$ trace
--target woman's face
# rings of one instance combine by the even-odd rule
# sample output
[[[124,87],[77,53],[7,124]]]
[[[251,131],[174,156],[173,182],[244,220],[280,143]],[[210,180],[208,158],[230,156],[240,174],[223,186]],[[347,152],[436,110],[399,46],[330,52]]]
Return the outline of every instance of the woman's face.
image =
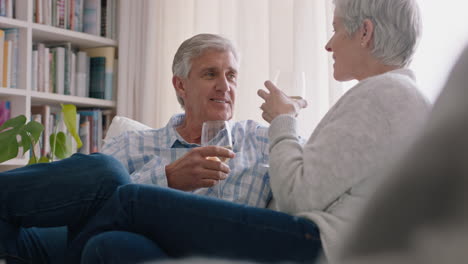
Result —
[[[335,11],[333,22],[334,34],[325,46],[326,50],[333,53],[333,59],[335,60],[334,67],[334,78],[338,81],[347,81],[355,79],[359,76],[359,72],[362,67],[364,57],[362,51],[361,43],[357,33],[350,36],[348,32],[346,31],[341,18],[337,16]]]

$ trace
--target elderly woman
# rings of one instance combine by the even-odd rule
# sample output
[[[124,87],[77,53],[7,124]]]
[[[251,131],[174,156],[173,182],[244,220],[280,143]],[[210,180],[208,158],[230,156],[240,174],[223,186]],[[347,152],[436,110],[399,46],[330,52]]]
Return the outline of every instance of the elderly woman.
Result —
[[[393,150],[392,146],[401,146],[424,119],[429,108],[425,100],[418,91],[412,71],[406,68],[411,61],[420,33],[420,19],[416,2],[412,0],[336,0],[333,24],[334,34],[325,47],[326,51],[331,52],[334,60],[334,78],[339,81],[358,80],[358,84],[351,88],[329,111],[318,125],[306,144],[302,147],[298,139],[297,125],[295,117],[300,107],[298,103],[290,99],[269,81],[264,84],[270,93],[261,90],[257,93],[266,101],[262,106],[264,119],[272,123],[269,129],[270,151],[270,174],[272,190],[277,202],[277,208],[283,212],[303,217],[317,224],[325,254],[332,259],[336,251],[336,245],[343,237],[344,230],[357,214],[357,210],[369,195],[371,182],[376,182],[376,175],[372,175],[370,171]]]
[[[263,117],[272,124],[269,131],[270,145],[270,170],[271,184],[279,211],[255,208],[154,186],[128,184],[119,188],[105,204],[91,209],[91,219],[76,219],[87,223],[69,245],[69,263],[134,263],[138,261],[177,258],[191,255],[272,262],[279,261],[314,262],[322,252],[332,263],[336,258],[336,248],[348,225],[354,221],[359,207],[369,197],[368,181],[377,177],[366,172],[389,152],[391,146],[404,142],[412,129],[424,120],[429,107],[416,88],[413,75],[406,67],[411,60],[420,32],[419,12],[415,0],[337,0],[334,21],[335,34],[326,46],[335,59],[334,76],[339,81],[355,79],[360,81],[329,112],[317,127],[306,145],[302,146],[298,140],[295,117],[305,102],[291,100],[270,82],[265,82],[269,93],[259,90],[259,95],[265,100]],[[220,147],[219,155],[234,157],[234,153]]]

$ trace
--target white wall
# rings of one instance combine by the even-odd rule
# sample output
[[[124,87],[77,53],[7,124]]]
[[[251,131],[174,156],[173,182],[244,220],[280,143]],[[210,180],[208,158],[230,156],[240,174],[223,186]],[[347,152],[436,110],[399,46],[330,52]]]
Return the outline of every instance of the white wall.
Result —
[[[418,0],[421,10],[423,22],[423,35],[415,57],[411,67],[416,73],[418,83],[422,91],[431,101],[435,100],[446,80],[448,73],[463,49],[468,43],[468,2],[459,0]]]

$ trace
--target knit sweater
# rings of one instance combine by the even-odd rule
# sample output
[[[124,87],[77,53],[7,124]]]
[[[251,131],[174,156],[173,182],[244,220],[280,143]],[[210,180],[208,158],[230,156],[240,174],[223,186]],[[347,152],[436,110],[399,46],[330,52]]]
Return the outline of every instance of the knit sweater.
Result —
[[[331,108],[318,125],[305,145],[301,145],[295,117],[287,115],[280,115],[273,120],[269,129],[270,149],[270,179],[277,210],[306,218],[316,223],[319,228],[325,256],[330,262],[334,262],[339,244],[344,237],[347,229],[359,215],[359,211],[369,198],[373,189],[372,180],[379,178],[378,166],[396,147],[408,143],[415,130],[422,125],[430,109],[429,104],[417,89],[413,73],[408,69],[399,69],[362,80],[352,88]]]

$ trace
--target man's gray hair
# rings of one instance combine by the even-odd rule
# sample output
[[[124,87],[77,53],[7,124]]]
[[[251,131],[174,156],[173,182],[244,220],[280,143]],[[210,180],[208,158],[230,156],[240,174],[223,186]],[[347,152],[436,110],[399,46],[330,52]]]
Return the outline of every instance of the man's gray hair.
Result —
[[[174,57],[172,68],[173,75],[184,79],[188,78],[192,65],[192,60],[202,55],[205,51],[209,50],[213,50],[231,52],[237,62],[239,62],[239,58],[237,50],[233,43],[228,39],[222,36],[213,34],[198,34],[186,40],[181,44],[176,53]],[[177,99],[182,107],[184,109],[184,100],[177,95]]]
[[[416,0],[334,0],[336,11],[336,15],[342,19],[346,30],[350,35],[356,32],[363,24],[364,19],[370,19],[374,25],[374,40],[372,54],[376,57],[382,60],[383,64],[402,67],[410,64],[418,44],[421,35],[422,25],[419,8],[417,4]]]

